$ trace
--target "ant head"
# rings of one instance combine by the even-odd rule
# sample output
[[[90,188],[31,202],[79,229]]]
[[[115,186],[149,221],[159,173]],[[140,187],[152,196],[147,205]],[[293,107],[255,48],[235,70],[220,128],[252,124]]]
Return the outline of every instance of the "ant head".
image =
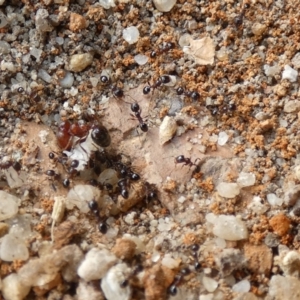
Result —
[[[104,84],[107,84],[109,82],[109,78],[106,76],[104,75],[100,77],[100,81]]]
[[[122,189],[121,192],[121,194],[124,199],[128,199],[129,195],[129,193],[127,189]]]
[[[124,91],[121,89],[117,87],[114,87],[113,89],[113,93],[115,97],[120,98],[122,98],[124,95]]]
[[[176,162],[174,163],[181,163],[185,162],[185,158],[184,155],[180,155],[176,157],[175,157],[174,161]]]
[[[166,75],[164,75],[160,77],[162,83],[165,84],[169,83],[171,80],[170,76]]]
[[[193,101],[195,101],[199,100],[200,96],[200,94],[198,92],[194,91],[191,93],[191,97]]]
[[[143,89],[143,94],[145,94],[145,95],[150,93],[151,89],[151,87],[149,86],[145,86]]]
[[[181,95],[185,92],[184,91],[183,87],[178,87],[176,90],[177,95]]]

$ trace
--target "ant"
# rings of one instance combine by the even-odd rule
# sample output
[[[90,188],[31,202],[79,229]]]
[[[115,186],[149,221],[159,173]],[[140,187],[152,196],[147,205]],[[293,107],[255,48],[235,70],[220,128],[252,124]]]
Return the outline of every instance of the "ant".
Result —
[[[11,167],[13,167],[13,169],[17,172],[19,172],[21,169],[21,164],[18,162],[14,162],[10,160],[9,161],[1,162],[0,165],[0,169],[3,170],[7,170]]]
[[[112,85],[111,88],[112,93],[115,97],[121,99],[119,98],[123,98],[124,94],[124,91],[122,89],[115,85]],[[110,81],[110,80],[106,75],[102,75],[100,78],[101,83],[104,83],[102,84],[107,85]]]
[[[171,80],[170,76],[166,75],[162,75],[164,76],[159,77],[153,85],[152,85],[148,82],[149,85],[144,87],[143,90],[143,94],[147,95],[148,94],[149,94],[152,88],[153,92],[155,88],[156,89],[164,84],[166,84],[170,82]]]
[[[132,103],[131,106],[131,110],[134,114],[135,115],[131,114],[131,116],[136,118],[138,120],[139,124],[137,127],[139,127],[143,132],[147,132],[148,131],[148,127],[147,120],[143,120],[143,118],[141,116],[141,109],[138,103]]]
[[[38,93],[38,92],[34,90],[33,89],[30,93],[26,91],[26,93],[23,87],[19,87],[17,90],[18,93],[21,94],[25,94],[29,100],[29,102],[34,103],[40,102],[41,98]]]
[[[108,229],[108,227],[105,221],[101,220],[99,214],[99,206],[97,201],[93,199],[94,200],[89,201],[88,204],[89,208],[96,217],[99,222],[98,227],[99,231],[103,234],[106,234]]]
[[[87,123],[77,122],[72,124],[68,121],[63,121],[59,126],[58,131],[56,135],[57,141],[60,147],[65,150],[69,150],[77,144],[73,144],[73,137],[80,138],[76,142],[81,143],[85,141],[91,129],[91,137],[93,141],[97,146],[104,147],[108,147],[112,141],[107,129],[104,126],[100,125],[100,122],[95,122],[91,124]],[[90,118],[93,116],[87,116]]]
[[[175,296],[177,293],[177,287],[182,281],[183,277],[191,273],[190,269],[186,268],[183,268],[180,272],[180,274],[175,276],[175,278],[169,288],[168,291],[170,295]]]
[[[194,101],[195,101],[199,100],[200,96],[200,94],[196,91],[185,91],[184,88],[180,87],[179,86],[176,90],[177,95],[183,95],[183,94],[188,97],[192,99]]]
[[[128,199],[129,195],[128,188],[129,184],[129,180],[127,178],[123,178],[118,181],[118,187],[119,187],[121,191],[121,195],[124,199]]]
[[[200,158],[197,158],[193,163],[190,158],[186,158],[184,155],[180,155],[176,157],[175,158],[174,160],[175,164],[182,163],[184,167],[185,166],[189,166],[191,168],[192,166],[196,166],[197,167],[196,161],[197,163],[198,159],[200,162]]]
[[[124,288],[127,286],[128,286],[130,280],[134,277],[139,273],[143,271],[143,269],[144,269],[142,265],[137,265],[137,267],[136,265],[128,276],[126,280],[125,278],[120,284],[121,287]]]
[[[194,266],[194,267],[197,272],[201,267],[201,265],[199,261],[198,262],[198,257],[197,253],[199,249],[199,245],[198,244],[194,244],[191,246],[192,254],[193,256],[195,261]]]
[[[166,43],[161,45],[159,49],[151,51],[150,56],[151,58],[155,58],[158,55],[160,55],[169,51],[174,48],[174,44],[170,42],[166,42]]]

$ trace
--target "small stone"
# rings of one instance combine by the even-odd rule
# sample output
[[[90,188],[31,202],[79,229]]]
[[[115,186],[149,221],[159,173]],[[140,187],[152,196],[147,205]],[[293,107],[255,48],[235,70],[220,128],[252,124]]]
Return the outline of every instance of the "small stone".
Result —
[[[154,5],[158,11],[163,12],[169,12],[175,5],[176,4],[176,0],[153,0]]]
[[[23,284],[22,283],[18,275],[14,273],[13,273],[4,278],[2,282],[2,294],[5,300],[22,300],[27,296],[30,291],[30,287]]]
[[[291,82],[295,82],[297,81],[298,73],[297,71],[292,68],[288,65],[285,65],[284,70],[282,74],[282,79],[287,79]]]
[[[296,185],[286,190],[284,196],[284,202],[286,205],[290,207],[295,205],[297,201],[300,197],[300,185]],[[296,169],[295,170],[296,172]]]
[[[274,87],[274,91],[278,96],[282,97],[286,95],[287,94],[287,90],[283,85],[279,84]]]
[[[41,32],[49,32],[53,30],[53,26],[49,23],[49,14],[47,10],[45,9],[38,9],[35,16],[35,21],[36,29]]]
[[[220,132],[218,136],[218,144],[221,146],[225,145],[227,142],[229,138],[228,134],[225,132]]]
[[[266,25],[258,23],[255,23],[253,24],[251,29],[253,34],[257,36],[258,36],[262,35],[265,31],[267,27]]]
[[[300,287],[299,280],[298,278],[290,277],[286,277],[279,275],[273,275],[269,283],[269,291],[267,297],[268,299],[277,300],[288,299],[292,300],[300,299]]]
[[[89,53],[84,53],[86,54],[76,54],[71,56],[69,66],[70,71],[76,72],[80,72],[84,70],[87,67],[92,64],[93,60],[93,55]]]
[[[120,239],[117,239],[116,243],[112,249],[111,251],[119,258],[123,260],[130,260],[135,254],[136,248],[136,244],[131,240],[124,238]]]
[[[204,276],[202,280],[202,284],[203,282],[204,287],[207,291],[211,293],[215,291],[216,290],[218,286],[218,282],[215,280],[209,277]]]
[[[243,280],[237,283],[232,287],[232,291],[236,292],[237,293],[246,293],[250,291],[251,286],[249,281],[247,280]]]
[[[237,182],[241,187],[247,187],[255,185],[256,177],[254,173],[249,173],[241,172],[238,177]]]
[[[4,55],[10,53],[11,48],[10,44],[5,41],[0,41],[0,54]]]
[[[74,32],[77,32],[81,30],[86,28],[87,27],[87,23],[85,18],[82,16],[76,13],[71,12],[70,19],[69,29]]]
[[[298,251],[292,250],[294,251],[284,251],[280,253],[279,257],[276,257],[276,261],[278,265],[279,265],[285,276],[291,276],[299,278],[300,272],[300,254]]]
[[[159,131],[159,141],[160,145],[164,145],[167,142],[171,140],[174,136],[176,132],[178,126],[174,118],[167,116],[165,116],[160,126]]]
[[[76,223],[72,222],[69,220],[67,220],[59,225],[55,230],[53,236],[54,247],[55,249],[59,249],[68,244],[73,237],[74,235],[78,234],[78,229]]]
[[[139,55],[135,55],[134,58],[135,62],[139,65],[145,65],[148,61],[149,58],[145,55],[137,54]]]
[[[38,77],[45,81],[45,82],[50,83],[51,83],[52,79],[52,78],[48,73],[48,72],[42,69],[41,68],[38,72]]]
[[[284,112],[289,113],[299,112],[300,110],[300,101],[296,100],[287,100],[286,102],[285,100],[284,108]]]
[[[101,281],[101,288],[107,300],[114,300],[119,299],[126,300],[130,300],[132,291],[130,285],[122,286],[121,283],[128,279],[128,276],[130,272],[130,270],[125,263],[121,263],[123,264],[118,264],[109,269],[109,270],[106,275],[105,275]]]
[[[138,28],[134,26],[132,26],[125,28],[123,31],[123,37],[127,43],[128,42],[129,44],[133,44],[137,42],[140,36]]]
[[[282,213],[280,213],[270,219],[269,224],[272,228],[274,232],[280,236],[285,236],[283,235],[287,234],[290,229],[290,226],[291,222],[289,218]]]
[[[271,66],[267,65],[264,65],[263,67],[265,75],[268,76],[274,77],[275,75],[279,74],[281,69],[280,68],[278,65]]]
[[[8,234],[3,237],[2,242],[0,248],[0,256],[1,260],[11,262],[9,261],[20,260],[27,260],[29,257],[29,252],[25,243],[23,239],[13,234]]]
[[[283,199],[282,199],[278,197],[273,193],[269,193],[271,194],[267,194],[267,200],[271,206],[276,206],[274,205],[281,206],[283,203]]]
[[[230,183],[222,182],[217,186],[217,190],[220,196],[226,198],[233,198],[239,195],[240,193],[240,188],[238,184],[236,183]]]
[[[84,260],[79,267],[77,272],[79,277],[80,277],[86,281],[97,280],[98,280],[104,277],[109,268],[117,261],[117,257],[112,253],[108,250],[104,248],[103,249],[93,248],[86,254],[86,256]]]
[[[226,215],[220,215],[215,219],[213,231],[214,235],[229,241],[235,241],[245,239],[248,237],[248,231],[245,222],[234,216]]]
[[[22,200],[6,192],[2,191],[0,191],[0,200],[1,198],[0,205],[0,221],[2,221],[13,217],[17,214],[18,210],[18,206],[20,205],[21,201]]]
[[[270,273],[272,267],[273,259],[273,255],[271,250],[265,245],[253,245],[247,242],[244,246],[244,253],[245,257],[247,260],[247,268],[253,272],[254,272],[267,275]]]
[[[73,85],[74,81],[74,77],[72,73],[70,72],[66,72],[64,78],[63,78],[59,80],[59,85],[60,83],[61,87],[66,88],[71,88]]]
[[[181,261],[177,259],[177,260],[173,258],[170,254],[165,254],[165,255],[162,260],[161,263],[164,266],[170,269],[175,269],[179,267]]]
[[[40,286],[33,287],[33,290],[36,295],[41,297],[51,290],[58,286],[58,285],[62,283],[61,275],[58,273],[57,273],[53,280],[44,285]]]
[[[264,240],[265,244],[270,248],[272,248],[276,247],[280,244],[280,240],[278,236],[275,234],[271,232],[269,232],[266,236]]]
[[[113,0],[99,0],[99,4],[105,9],[109,9],[113,7],[115,7],[115,1]]]
[[[249,203],[248,208],[252,210],[255,213],[259,215],[264,214],[268,209],[267,205],[265,205],[262,199],[258,196],[254,196],[252,202]]]

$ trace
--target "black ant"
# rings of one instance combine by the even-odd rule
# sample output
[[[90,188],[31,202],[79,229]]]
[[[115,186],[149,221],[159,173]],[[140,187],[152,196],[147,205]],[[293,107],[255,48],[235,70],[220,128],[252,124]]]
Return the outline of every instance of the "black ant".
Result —
[[[200,162],[200,158],[197,158],[193,163],[190,158],[186,158],[184,155],[180,155],[176,157],[175,158],[174,160],[175,164],[179,164],[182,163],[184,167],[185,166],[189,166],[191,168],[192,166],[196,166],[197,167],[196,161],[197,163],[198,159]]]
[[[21,169],[21,164],[18,162],[14,162],[10,160],[9,161],[1,162],[0,165],[0,169],[3,170],[7,170],[11,167],[13,167],[13,169],[17,172],[19,172]]]
[[[131,114],[131,116],[136,118],[137,119],[139,123],[138,127],[144,132],[146,132],[148,131],[148,127],[147,120],[143,120],[143,118],[141,116],[141,109],[138,103],[132,103],[131,106],[131,110],[134,114],[135,115]]]
[[[128,276],[126,280],[125,278],[120,284],[121,287],[123,288],[127,286],[128,286],[130,279],[131,279],[139,273],[143,271],[143,266],[141,265],[137,265],[137,267],[136,265]]]
[[[170,42],[168,42],[166,43],[161,45],[161,47],[159,49],[151,51],[150,56],[151,58],[155,58],[158,55],[160,55],[169,51],[174,48],[174,44]]]
[[[173,296],[175,296],[177,293],[177,287],[181,282],[184,276],[190,274],[190,270],[187,268],[183,268],[180,272],[180,274],[176,276],[168,290],[169,294]]]
[[[180,87],[179,86],[176,90],[177,95],[183,95],[183,94],[188,97],[192,99],[194,101],[195,101],[199,100],[200,96],[200,94],[196,91],[187,91],[183,89],[185,88]]]
[[[97,201],[93,199],[94,200],[89,201],[88,204],[89,207],[92,212],[96,217],[99,222],[98,227],[99,231],[103,234],[106,234],[108,227],[105,221],[101,220],[100,216],[99,215],[99,206]]]
[[[199,245],[198,244],[194,244],[191,246],[192,254],[193,256],[195,261],[194,266],[194,267],[197,272],[201,267],[201,265],[199,261],[198,262],[198,257],[197,253],[199,249]]]
[[[121,191],[121,195],[124,199],[128,199],[129,195],[128,189],[129,185],[129,180],[127,178],[123,178],[118,181],[118,187],[119,187]]]
[[[122,89],[115,85],[112,85],[111,88],[112,93],[116,98],[120,98],[119,99],[124,97],[124,91]],[[110,84],[110,80],[106,75],[102,75],[100,78],[101,83],[104,83],[102,84],[107,85],[109,82]]]
[[[171,80],[170,76],[166,75],[162,75],[164,76],[159,77],[152,85],[148,82],[149,85],[144,87],[143,90],[143,94],[145,94],[145,95],[150,93],[151,89],[154,91],[154,89],[156,89],[164,84],[166,84],[170,82]]]
[[[26,94],[27,97],[31,103],[35,103],[40,102],[41,98],[38,93],[38,92],[34,90],[33,89],[30,93],[26,91],[26,93],[23,87],[19,87],[17,90],[18,93],[21,94]]]

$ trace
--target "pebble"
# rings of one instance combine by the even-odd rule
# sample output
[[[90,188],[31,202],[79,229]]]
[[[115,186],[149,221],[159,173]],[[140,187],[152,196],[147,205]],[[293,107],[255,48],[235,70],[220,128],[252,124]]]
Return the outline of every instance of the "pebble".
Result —
[[[107,249],[92,248],[86,255],[84,260],[79,267],[77,272],[79,277],[80,277],[86,281],[97,280],[103,278],[108,270],[112,265],[116,263],[117,257]]]
[[[61,87],[66,88],[71,88],[73,85],[74,81],[74,77],[72,73],[70,72],[66,72],[64,78],[63,78],[59,80],[59,85],[60,83]]]
[[[50,83],[51,83],[52,79],[52,78],[48,73],[48,72],[43,69],[39,69],[38,73],[38,77],[45,81],[45,82]]]
[[[278,74],[279,74],[280,70],[280,67],[277,65],[272,66],[266,65],[263,66],[263,67],[265,75],[267,76],[271,76],[272,77]]]
[[[217,190],[219,194],[219,195],[225,198],[233,198],[239,195],[240,193],[240,188],[238,184],[236,183],[230,183],[222,182],[217,186]]]
[[[300,111],[300,101],[296,100],[287,100],[286,102],[285,100],[284,107],[284,112],[289,113],[297,112]]]
[[[254,35],[259,36],[263,34],[267,27],[266,25],[258,23],[254,23],[251,28],[252,32]]]
[[[135,62],[139,65],[145,65],[148,61],[149,58],[145,55],[139,54],[137,55],[135,55],[134,58]]]
[[[243,280],[237,283],[232,287],[232,291],[239,293],[246,293],[250,291],[251,286],[249,281],[247,280]]]
[[[294,171],[295,176],[299,181],[300,179],[300,165],[296,165],[298,166],[295,166]]]
[[[247,187],[255,185],[256,177],[254,173],[249,173],[241,172],[238,177],[237,182],[241,187]]]
[[[245,222],[234,216],[226,215],[218,215],[214,222],[213,234],[217,236],[226,240],[230,241],[234,241],[246,239],[248,236],[248,231]]]
[[[81,30],[86,28],[87,27],[87,23],[85,18],[82,16],[76,13],[71,13],[70,18],[70,22],[69,27],[71,31],[76,32],[77,32]]]
[[[133,44],[137,42],[140,36],[138,28],[134,26],[131,26],[124,29],[123,30],[123,37],[127,43],[128,42],[129,44]]]
[[[87,67],[92,64],[93,59],[93,55],[89,53],[85,53],[83,54],[76,54],[71,56],[69,66],[70,71],[76,72],[80,72],[84,70]]]
[[[280,198],[275,195],[274,193],[269,193],[271,194],[267,194],[267,200],[271,206],[281,206],[283,203],[283,199]]]
[[[115,1],[113,0],[99,0],[99,4],[105,9],[109,9],[110,8],[115,7]]]
[[[112,249],[112,253],[120,259],[124,260],[128,260],[132,259],[135,254],[137,246],[134,241],[133,241],[129,239],[124,238],[120,239],[117,239],[116,243]]]
[[[245,266],[246,260],[245,258],[239,249],[227,248],[228,249],[223,249],[221,253],[220,252],[216,253],[214,258],[217,267],[220,271],[223,277],[231,275],[231,273],[235,270],[241,269]]]
[[[248,204],[248,208],[252,210],[255,213],[259,215],[264,214],[268,209],[268,207],[263,203],[262,199],[258,196],[254,196],[252,201]]]
[[[11,50],[10,44],[5,41],[0,41],[0,54],[4,55],[10,53],[10,49]]]
[[[290,229],[291,220],[284,214],[282,213],[280,213],[275,216],[274,216],[270,219],[269,223],[274,232],[280,236],[285,236],[283,235],[287,234]]]
[[[1,198],[0,205],[0,221],[1,221],[14,217],[18,212],[18,207],[21,203],[21,199],[18,198],[4,191],[0,191],[0,200]]]
[[[7,234],[9,227],[6,223],[0,222],[0,237],[5,236],[3,235]]]
[[[178,268],[180,264],[180,260],[177,260],[172,257],[171,254],[165,254],[165,255],[162,260],[161,263],[164,266],[170,269],[174,269]]]
[[[101,283],[101,288],[107,300],[117,300],[115,299],[130,300],[131,298],[131,294],[132,292],[131,287],[129,284],[123,287],[121,284],[124,280],[127,280],[127,278],[130,272],[130,270],[125,263],[121,263],[123,264],[118,264],[109,269],[109,270],[106,275],[102,278]]]
[[[158,11],[163,12],[169,12],[175,5],[177,1],[175,0],[153,0],[154,5]]]
[[[300,272],[300,267],[299,263],[300,259],[300,253],[294,250],[292,251],[283,251],[280,255],[280,256],[276,258],[276,263],[279,265],[285,276],[291,276],[299,278]]]
[[[268,299],[277,300],[287,299],[291,300],[295,300],[300,299],[300,287],[299,280],[298,278],[290,277],[286,277],[279,275],[273,275],[269,283],[269,292],[267,296]]]
[[[22,300],[27,296],[30,291],[30,287],[27,286],[23,284],[22,283],[19,276],[15,273],[13,273],[4,278],[2,282],[2,294],[5,300]]]
[[[167,142],[171,140],[174,136],[176,132],[178,126],[174,118],[167,116],[165,116],[159,128],[159,141],[160,145],[164,145]]]
[[[287,190],[284,194],[284,203],[288,206],[290,207],[295,205],[297,201],[300,197],[300,185],[295,185]]]
[[[215,291],[216,290],[218,286],[218,282],[215,280],[209,277],[205,276],[202,278],[202,282],[204,287],[207,291],[211,293]]]
[[[78,287],[77,287],[76,291],[76,295],[78,300],[102,300],[103,298],[103,294],[97,289],[92,285],[83,281],[79,281]],[[65,299],[64,297],[63,299]]]
[[[227,142],[229,138],[228,134],[225,132],[220,132],[218,136],[218,144],[221,146],[225,145]]]
[[[295,82],[297,81],[298,73],[297,71],[292,68],[288,65],[285,65],[284,70],[282,74],[282,79],[287,79],[291,82]]]
[[[49,32],[53,30],[53,28],[51,24],[49,22],[49,14],[47,10],[45,9],[38,9],[35,16],[35,21],[36,29],[41,32]]]

